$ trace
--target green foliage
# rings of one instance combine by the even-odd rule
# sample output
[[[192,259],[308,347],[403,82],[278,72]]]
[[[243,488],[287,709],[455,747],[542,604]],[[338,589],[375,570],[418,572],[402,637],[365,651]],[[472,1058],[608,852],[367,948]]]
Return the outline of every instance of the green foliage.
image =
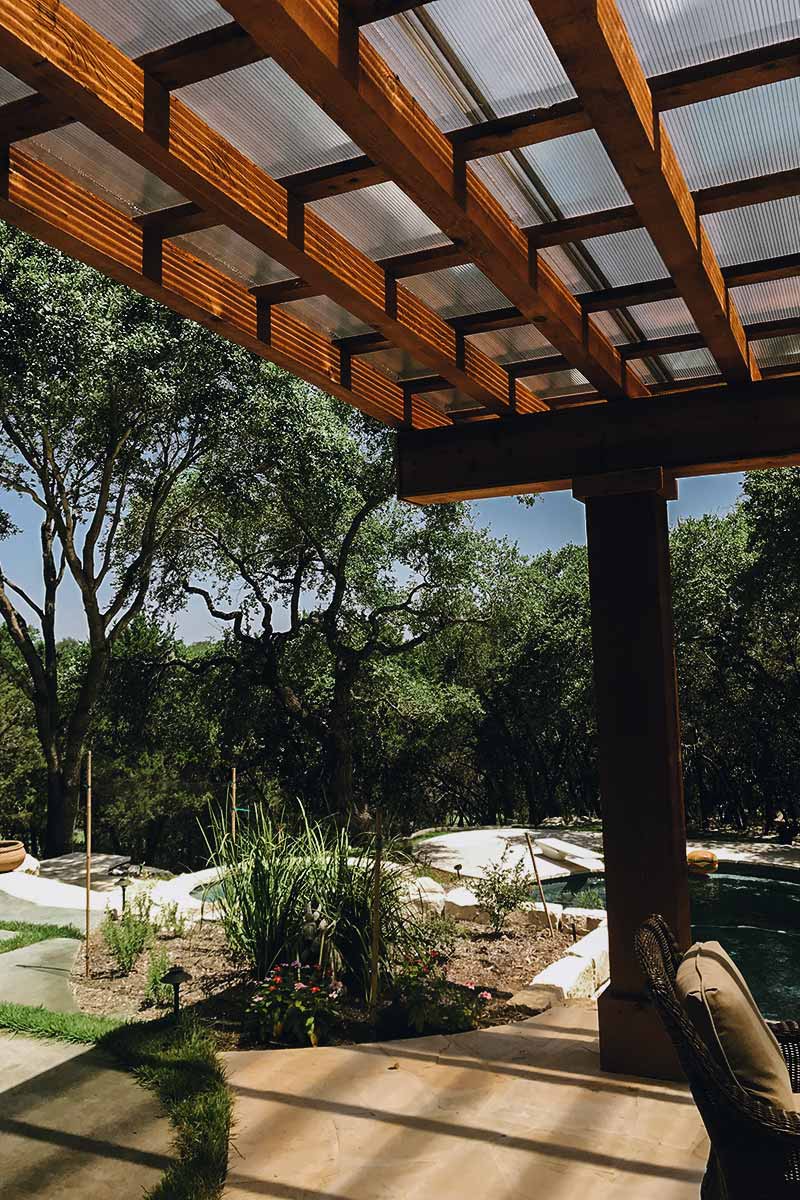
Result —
[[[13,938],[0,940],[0,954],[16,950],[28,945],[53,938],[70,938],[80,940],[83,935],[72,926],[68,925],[62,926],[51,924],[35,924],[22,921],[12,921],[0,918],[0,929],[16,934]]]
[[[451,960],[455,953],[459,939],[464,938],[464,930],[455,919],[444,914],[433,913],[426,916],[420,923],[418,930],[420,954],[431,956],[444,964]]]
[[[605,909],[605,898],[597,888],[589,887],[585,887],[573,897],[570,897],[570,906],[591,909]]]
[[[476,1027],[483,1003],[492,997],[488,992],[477,993],[472,986],[457,984],[446,979],[443,962],[435,951],[428,951],[403,963],[393,981],[390,1003],[382,1018],[391,1030],[401,1031],[406,1029],[419,1035],[463,1033]]]
[[[165,1007],[173,1000],[173,990],[171,986],[162,982],[162,978],[169,968],[169,958],[165,948],[158,946],[150,948],[148,960],[146,982],[144,997],[145,1003],[158,1007]]]
[[[158,912],[157,923],[157,928],[160,935],[170,938],[181,938],[185,935],[188,925],[188,917],[181,911],[177,902],[172,902],[161,906]]]
[[[120,1023],[117,1019],[78,1013],[53,1012],[41,1007],[27,1006],[0,1000],[0,1028],[15,1033],[45,1039],[53,1039],[78,1044],[91,1044],[99,1041],[106,1035],[119,1027]]]
[[[232,1098],[211,1035],[189,1015],[183,1013],[177,1022],[170,1017],[159,1021],[126,1024],[109,1033],[100,1043],[134,1072],[141,1083],[155,1092],[173,1125],[176,1161],[148,1194],[149,1200],[218,1200],[225,1182],[232,1114]]]
[[[317,1046],[325,1040],[336,1019],[338,1001],[342,993],[342,985],[332,977],[331,973],[315,965],[306,966],[296,961],[273,967],[266,979],[257,986],[248,1006],[248,1020],[256,1039],[263,1044],[275,1040],[295,1045]]]
[[[128,975],[135,965],[143,951],[152,944],[155,932],[150,917],[152,906],[148,892],[139,892],[129,901],[124,911],[118,916],[108,913],[101,927],[101,931],[107,946],[121,974]]]
[[[500,859],[483,867],[483,877],[473,883],[473,891],[479,903],[488,913],[492,932],[499,934],[503,929],[509,915],[523,903],[531,899],[531,881],[521,861],[517,860],[512,868],[508,864],[509,849],[507,844]]]

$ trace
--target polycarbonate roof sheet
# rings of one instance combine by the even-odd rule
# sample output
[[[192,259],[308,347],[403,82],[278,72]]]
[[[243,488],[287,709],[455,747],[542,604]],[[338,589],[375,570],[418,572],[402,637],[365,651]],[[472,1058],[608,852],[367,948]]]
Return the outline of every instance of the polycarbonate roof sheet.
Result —
[[[660,356],[658,360],[676,380],[680,380],[718,375],[720,370],[713,357],[707,349],[701,348],[695,350],[679,352]]]
[[[405,350],[400,348],[392,348],[387,350],[374,352],[360,356],[366,362],[382,373],[396,380],[405,380],[429,376],[431,372],[430,368],[419,362],[409,353]]]
[[[31,156],[51,165],[69,178],[101,197],[114,207],[130,215],[152,211],[184,202],[185,198],[180,193],[98,136],[85,126],[76,123],[19,143]]]
[[[270,174],[277,177],[331,164],[359,154],[359,148],[291,78],[274,60],[266,59],[179,89],[176,94],[209,125]]]
[[[0,104],[9,103],[29,95],[33,95],[33,90],[11,73],[0,67]]]
[[[506,115],[572,98],[575,94],[567,76],[545,36],[528,0],[445,0],[440,0],[420,10],[422,15],[404,14],[365,26],[363,33],[439,127],[447,131],[493,115]],[[461,75],[442,53],[425,28],[428,23],[452,51],[462,70]]]
[[[590,315],[590,323],[595,325],[601,333],[615,345],[621,345],[631,341],[630,332],[622,327],[616,314],[612,311],[594,313]],[[638,372],[641,364],[636,363],[633,369]]]
[[[551,373],[544,375],[533,375],[524,377],[524,382],[536,395],[545,400],[552,398],[594,392],[594,388],[579,371],[571,369],[564,371]]]
[[[510,152],[474,160],[470,165],[475,174],[500,202],[503,208],[515,224],[523,228],[556,218],[557,212],[549,205],[534,181],[531,168]]]
[[[574,294],[592,290],[596,286],[603,286],[599,282],[588,278],[588,272],[584,271],[577,263],[567,247],[558,245],[542,248],[538,253],[556,273],[568,289]]]
[[[800,316],[800,277],[795,276],[789,278],[766,281],[731,289],[731,296],[742,320],[745,324]]]
[[[480,407],[476,400],[472,397],[455,389],[425,392],[422,398],[429,404],[443,412],[464,411],[474,410]]]
[[[288,302],[279,306],[286,309],[299,319],[333,338],[352,336],[371,331],[371,326],[363,322],[326,296],[319,296],[313,298]]]
[[[417,205],[412,202],[393,181],[316,201],[309,205],[323,219],[355,246],[374,259],[430,248],[449,243],[448,239]]]
[[[678,298],[632,306],[627,310],[646,338],[654,338],[693,333],[697,333],[697,327],[684,301]]]
[[[471,335],[466,339],[493,360],[504,364],[535,357],[547,357],[556,353],[555,349],[534,325],[525,325],[506,329]]]
[[[523,149],[519,152],[532,169],[559,214],[567,218],[629,204],[630,199],[600,139],[594,129],[549,140]]]
[[[750,347],[760,368],[787,366],[800,366],[800,335],[789,336],[755,341],[750,343]]]
[[[795,0],[618,0],[618,5],[646,74],[655,75],[800,36],[800,9]]]
[[[669,273],[650,236],[644,228],[588,239],[583,242],[584,250],[606,278],[609,286],[622,286],[668,277]]]
[[[707,215],[701,218],[721,267],[760,260],[797,252],[800,247],[800,197],[794,196],[783,199]]]
[[[250,286],[280,281],[292,278],[292,272],[226,226],[216,226],[207,229],[178,236],[173,239],[175,243],[229,275]]]
[[[106,0],[70,0],[70,7],[74,12],[127,54],[133,57],[164,47],[196,34],[229,23],[230,15],[214,0],[130,0],[126,3],[110,3]]]
[[[663,120],[689,186],[693,190],[779,172],[800,167],[800,80],[793,78],[766,86],[752,89],[682,107],[663,114]]]
[[[446,318],[455,317],[509,306],[510,302],[486,277],[475,264],[467,264],[421,275],[403,280],[403,286],[416,295],[429,307]]]

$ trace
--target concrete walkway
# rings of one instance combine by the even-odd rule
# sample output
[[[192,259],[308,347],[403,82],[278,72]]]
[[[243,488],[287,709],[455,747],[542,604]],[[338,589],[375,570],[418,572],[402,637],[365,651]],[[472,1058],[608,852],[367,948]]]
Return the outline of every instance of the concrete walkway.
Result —
[[[32,1006],[43,1006],[51,1011],[70,1012],[78,1010],[69,981],[71,969],[83,944],[76,939],[54,938],[26,946],[0,955],[0,1000]]]
[[[230,1200],[417,1200],[421,1197],[456,1200],[469,1196],[517,1200],[545,1197],[549,1200],[697,1200],[708,1144],[687,1087],[604,1074],[599,1069],[596,1005],[588,1001],[551,1010],[527,1022],[448,1038],[436,1037],[384,1044],[304,1050],[233,1052],[224,1056],[236,1101],[236,1132],[225,1196]]]
[[[169,1125],[152,1094],[139,1087],[131,1075],[117,1068],[98,1049],[0,1034],[0,1188],[4,1200],[32,1200],[35,1196],[52,1200],[141,1200],[143,1193],[156,1184],[171,1160]]]
[[[465,877],[481,878],[485,864],[498,860],[507,845],[509,866],[519,859],[527,869],[531,865],[523,826],[459,831],[416,842],[415,849],[428,860],[430,866],[451,872],[459,862]],[[748,864],[800,869],[800,845],[781,845],[775,838],[751,839],[731,836],[690,839],[687,850],[703,848],[712,850],[722,862],[734,864],[740,862]],[[531,838],[556,837],[602,855],[602,834],[598,831],[572,829],[528,828]],[[567,874],[563,864],[537,855],[537,859],[543,879]]]

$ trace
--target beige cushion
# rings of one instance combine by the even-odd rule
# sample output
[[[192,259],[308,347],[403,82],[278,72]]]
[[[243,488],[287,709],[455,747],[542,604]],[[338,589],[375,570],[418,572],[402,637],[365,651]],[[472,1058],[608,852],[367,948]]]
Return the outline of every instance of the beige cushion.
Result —
[[[677,972],[676,989],[687,1014],[710,1052],[722,1066],[730,1071],[740,1086],[753,1096],[785,1111],[795,1111],[797,1097],[793,1095],[788,1072],[778,1042],[764,1020],[741,973],[721,945],[714,941],[694,944],[685,954]]]

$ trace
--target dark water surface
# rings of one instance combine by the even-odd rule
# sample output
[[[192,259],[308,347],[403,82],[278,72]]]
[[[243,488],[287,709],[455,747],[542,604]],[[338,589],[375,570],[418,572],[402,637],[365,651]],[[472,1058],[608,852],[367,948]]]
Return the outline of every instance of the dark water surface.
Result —
[[[689,878],[693,935],[699,940],[716,940],[722,944],[742,971],[764,1015],[772,1019],[800,1019],[800,880],[770,878],[765,875],[721,871],[708,877]],[[546,882],[543,887],[548,900],[567,905],[581,904],[581,892],[588,888],[605,898],[605,882],[602,875],[570,877]]]

